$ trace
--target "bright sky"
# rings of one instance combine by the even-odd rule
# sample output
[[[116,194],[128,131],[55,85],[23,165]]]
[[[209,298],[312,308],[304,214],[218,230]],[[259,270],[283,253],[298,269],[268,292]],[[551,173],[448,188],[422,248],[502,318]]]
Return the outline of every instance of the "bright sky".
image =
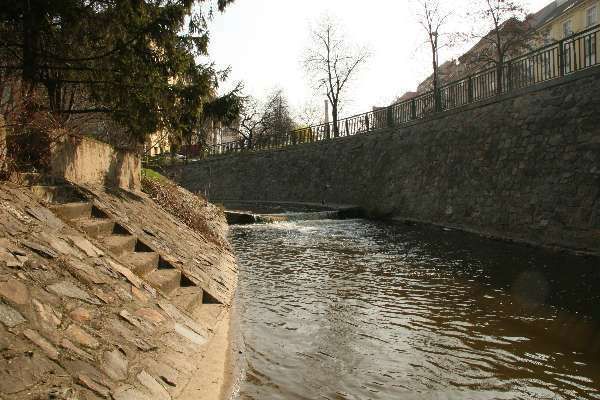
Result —
[[[217,14],[211,24],[210,58],[221,68],[231,65],[232,71],[229,82],[221,88],[226,91],[234,82],[243,81],[246,93],[260,98],[273,88],[280,87],[287,93],[292,109],[298,109],[308,102],[322,104],[324,99],[316,96],[301,64],[301,59],[310,41],[310,27],[326,14],[340,22],[350,41],[368,46],[373,55],[348,90],[349,103],[342,112],[342,117],[369,110],[373,105],[388,105],[393,99],[407,91],[416,89],[416,84],[431,73],[428,50],[424,47],[425,33],[416,21],[414,7],[410,0],[241,0],[237,0],[222,14]],[[455,7],[458,14],[472,3],[466,0],[446,0],[445,6]],[[530,0],[526,3],[529,11],[537,11],[552,0]],[[442,62],[454,55],[447,52],[441,55]],[[464,21],[456,20],[457,29],[463,29]]]

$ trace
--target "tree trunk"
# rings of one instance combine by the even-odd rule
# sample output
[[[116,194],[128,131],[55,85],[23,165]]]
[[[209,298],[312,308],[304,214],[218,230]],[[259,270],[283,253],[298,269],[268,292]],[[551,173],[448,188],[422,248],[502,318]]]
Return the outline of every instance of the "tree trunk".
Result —
[[[504,63],[502,59],[501,58],[497,64],[496,71],[496,92],[497,94],[501,94],[503,90],[503,83],[504,67]]]
[[[333,134],[335,138],[339,137],[338,115],[338,105],[335,101],[332,105],[332,118]]]
[[[432,110],[434,113],[440,111],[439,86],[438,76],[439,72],[438,70],[437,47],[437,38],[432,45],[432,55],[433,77],[433,105]]]
[[[25,4],[25,8],[23,18],[23,64],[22,74],[23,80],[31,85],[31,91],[37,79],[38,60],[37,53],[39,45],[39,21],[40,19],[37,13],[39,12],[36,2],[32,1],[27,1]]]

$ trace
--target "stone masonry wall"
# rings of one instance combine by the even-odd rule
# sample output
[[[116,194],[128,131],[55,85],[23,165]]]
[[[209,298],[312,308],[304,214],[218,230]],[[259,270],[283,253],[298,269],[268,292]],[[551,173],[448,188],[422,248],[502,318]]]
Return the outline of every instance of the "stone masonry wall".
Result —
[[[90,138],[68,134],[59,136],[61,140],[53,146],[51,158],[51,172],[53,176],[66,179],[76,184],[98,186],[117,187],[137,191],[141,190],[141,161],[137,155],[129,151],[116,149],[109,145]]]
[[[178,171],[179,182],[188,189],[205,193],[213,200],[251,200],[319,202],[359,205],[375,215],[432,223],[530,243],[563,247],[600,253],[600,71],[596,68],[574,76],[489,101],[442,114],[410,126],[324,142],[300,145],[286,149],[225,156],[191,164]]]

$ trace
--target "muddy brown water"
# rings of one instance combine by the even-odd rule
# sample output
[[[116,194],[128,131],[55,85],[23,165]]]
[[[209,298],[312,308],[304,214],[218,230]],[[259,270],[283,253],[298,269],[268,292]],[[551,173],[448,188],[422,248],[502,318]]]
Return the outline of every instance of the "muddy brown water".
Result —
[[[433,228],[386,224],[357,220],[335,221],[328,220],[234,227],[230,234],[241,268],[238,300],[241,310],[241,328],[246,346],[246,379],[241,388],[241,399],[600,399],[600,263],[598,259],[575,256],[483,239],[473,235]]]

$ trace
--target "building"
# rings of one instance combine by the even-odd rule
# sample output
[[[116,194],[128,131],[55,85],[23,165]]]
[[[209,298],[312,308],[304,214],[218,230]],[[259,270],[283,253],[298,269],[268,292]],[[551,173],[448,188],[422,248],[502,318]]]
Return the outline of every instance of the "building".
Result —
[[[167,154],[171,152],[171,144],[168,133],[164,130],[159,131],[149,135],[144,146],[144,154],[153,157],[158,156],[162,154]]]
[[[190,157],[197,157],[205,148],[213,146],[218,147],[224,144],[235,142],[240,140],[239,129],[239,121],[234,121],[232,124],[224,125],[218,122],[207,121],[199,129],[198,134],[191,137],[188,143],[172,143],[172,139],[167,130],[162,130],[149,135],[144,146],[144,154],[153,157],[163,154],[169,154],[174,147],[178,153]]]
[[[599,24],[599,16],[600,0],[556,0],[549,4],[541,10],[534,14],[534,28],[541,33],[547,43],[560,40]]]
[[[501,29],[526,29],[531,31],[527,45],[523,46],[508,54],[508,58],[518,57],[529,49],[538,48],[544,45],[555,43],[599,24],[600,20],[599,16],[600,0],[554,0],[536,13],[529,15],[525,21],[518,21],[513,19],[506,21]],[[546,55],[534,60],[525,60],[518,65],[519,69],[516,73],[524,79],[540,81],[554,76],[559,69],[564,66],[564,73],[568,73],[576,69],[597,64],[597,55],[600,50],[597,34],[592,34],[565,41],[562,50],[564,58],[564,65],[560,66],[559,51],[550,56]],[[484,38],[456,60],[451,60],[439,66],[439,81],[441,85],[463,78],[478,71],[487,66],[478,55],[485,51],[490,42]],[[432,90],[432,75],[418,85],[417,94],[419,95]],[[408,92],[395,101],[395,103],[414,97],[414,92]]]

